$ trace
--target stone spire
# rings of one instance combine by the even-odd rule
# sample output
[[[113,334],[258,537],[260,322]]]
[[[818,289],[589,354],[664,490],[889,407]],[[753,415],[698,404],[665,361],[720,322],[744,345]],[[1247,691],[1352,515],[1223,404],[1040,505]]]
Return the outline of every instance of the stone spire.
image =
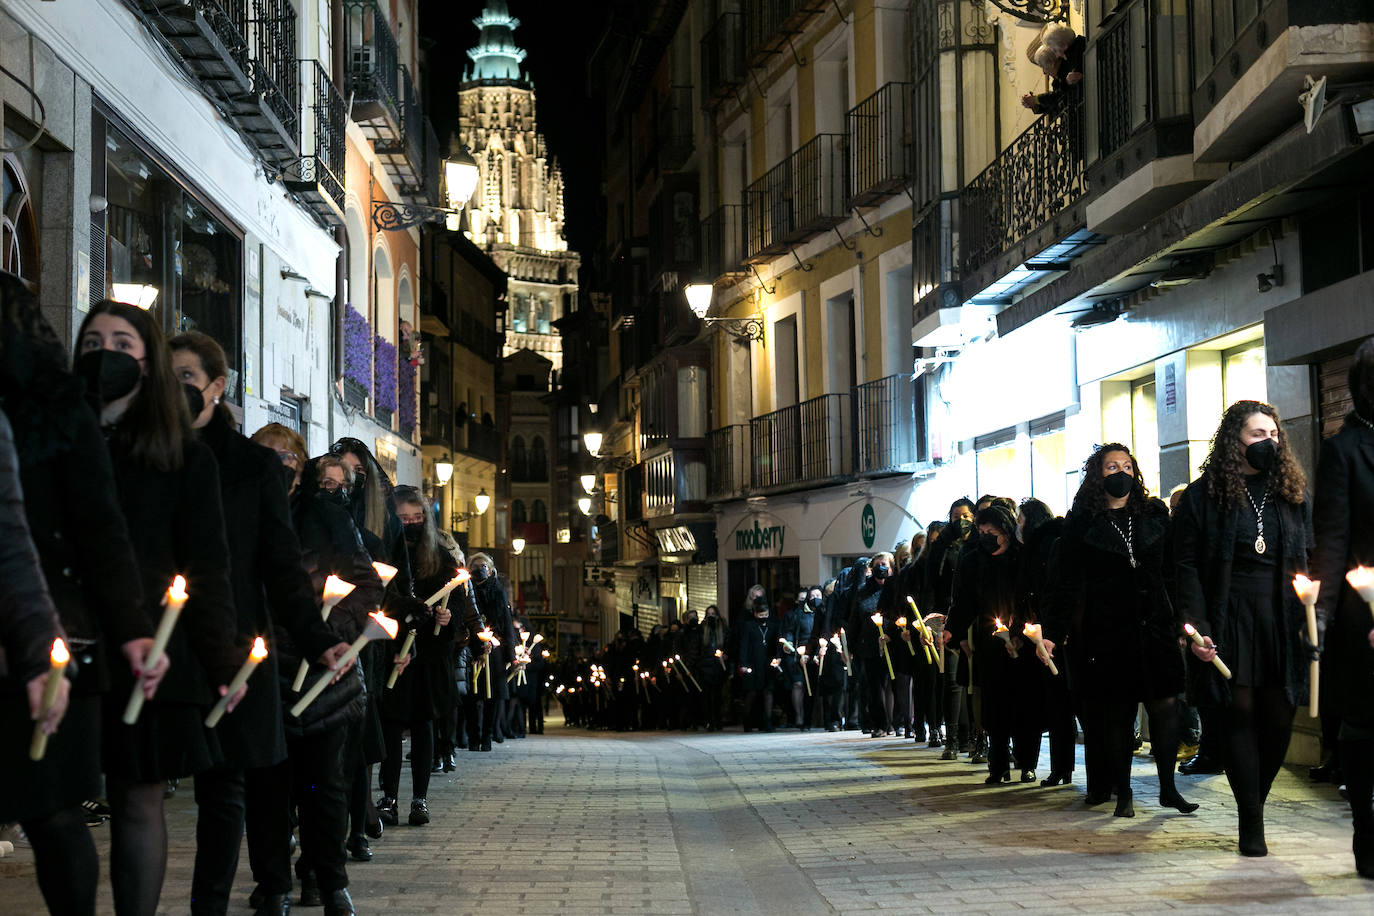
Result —
[[[505,0],[489,0],[480,16],[472,21],[481,33],[478,46],[466,52],[473,62],[473,68],[465,75],[464,82],[493,82],[513,84],[524,84],[528,81],[520,68],[527,52],[516,45],[513,32],[520,25],[519,20],[511,16]]]

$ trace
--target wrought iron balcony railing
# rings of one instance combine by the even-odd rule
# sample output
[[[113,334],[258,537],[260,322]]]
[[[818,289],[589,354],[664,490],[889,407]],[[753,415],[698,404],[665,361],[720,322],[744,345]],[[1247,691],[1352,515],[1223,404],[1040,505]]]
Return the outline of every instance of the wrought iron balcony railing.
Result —
[[[694,128],[696,107],[695,102],[695,89],[691,86],[672,86],[657,110],[658,165],[661,171],[674,172],[680,170],[691,157],[695,146]]]
[[[1096,37],[1088,57],[1096,62],[1094,77],[1085,83],[1090,114],[1095,117],[1095,130],[1090,135],[1086,158],[1089,163],[1110,157],[1148,127],[1177,118],[1180,128],[1161,138],[1151,158],[1191,152],[1191,101],[1189,71],[1189,18],[1185,0],[1135,0],[1119,9]],[[1186,135],[1186,143],[1172,134]]]
[[[268,158],[284,163],[294,161],[298,156],[300,128],[300,83],[297,53],[296,14],[289,0],[253,0],[251,27],[250,67],[253,83],[255,110],[249,110],[243,115],[244,127],[251,134],[258,149]]]
[[[841,393],[821,396],[754,418],[750,425],[752,450],[751,485],[755,491],[809,484],[817,484],[852,474],[852,449],[849,431],[851,416],[849,397]]]
[[[722,14],[701,40],[702,66],[702,75],[704,87],[703,102],[708,107],[713,107],[732,94],[747,79],[742,16],[736,12],[727,12]]]
[[[345,90],[353,99],[353,118],[371,139],[398,140],[401,123],[401,95],[399,50],[384,10],[375,0],[344,0],[346,72]]]
[[[452,447],[453,437],[452,412],[438,407],[426,407],[421,414],[421,424],[422,442],[426,445],[442,446],[448,448]]]
[[[750,488],[750,427],[746,424],[736,424],[708,432],[708,496],[712,498],[729,498],[743,495]]]
[[[419,94],[407,68],[402,66],[400,70],[401,101],[399,127],[394,135],[379,135],[374,138],[374,149],[380,161],[402,197],[433,205],[438,204],[438,176],[439,144],[431,123],[424,113]]]
[[[713,282],[721,278],[743,275],[747,270],[744,265],[745,260],[744,209],[742,205],[729,204],[720,207],[704,219],[701,224],[703,267],[705,278]]]
[[[794,35],[800,34],[806,21],[811,15],[824,11],[830,4],[831,0],[748,0],[745,6],[745,19],[747,34],[747,58],[752,61],[766,55],[779,52]]]
[[[650,518],[703,510],[707,492],[707,455],[701,450],[673,449],[644,461],[645,485],[645,517]]]
[[[457,432],[455,446],[457,451],[495,464],[500,458],[500,435],[495,427],[482,425],[470,418]]]
[[[1076,96],[1054,112],[1043,115],[1012,142],[995,160],[963,189],[960,203],[961,271],[965,278],[1039,229],[1080,199],[1086,191],[1084,168],[1084,108],[1081,96]]]
[[[855,471],[860,474],[910,472],[921,459],[921,443],[923,438],[920,420],[924,415],[923,405],[918,402],[916,381],[908,374],[899,374],[858,386],[853,390],[856,442]]]
[[[302,60],[300,64],[301,82],[304,94],[304,105],[301,136],[301,158],[287,169],[283,176],[284,186],[301,200],[322,221],[335,226],[343,226],[344,182],[347,111],[346,102],[317,60]]]
[[[763,260],[784,252],[789,245],[825,231],[843,221],[848,212],[845,206],[846,138],[844,134],[819,134],[745,190],[746,242],[746,260]]]
[[[848,112],[846,120],[850,154],[848,207],[869,206],[904,189],[912,176],[912,83],[889,82]]]

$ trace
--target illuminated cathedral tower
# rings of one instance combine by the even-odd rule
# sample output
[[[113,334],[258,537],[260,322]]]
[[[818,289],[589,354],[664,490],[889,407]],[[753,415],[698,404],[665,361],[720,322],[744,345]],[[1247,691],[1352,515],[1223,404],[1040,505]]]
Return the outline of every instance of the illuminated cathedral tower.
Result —
[[[552,162],[536,123],[534,87],[521,67],[527,53],[515,44],[514,33],[520,22],[510,15],[505,0],[490,0],[474,23],[481,32],[478,45],[467,52],[472,62],[460,87],[459,139],[478,161],[480,180],[468,210],[468,235],[508,274],[509,320],[505,337],[505,356],[526,348],[552,361],[555,373],[562,370],[561,341],[552,323],[574,307],[580,256],[568,250],[564,233],[563,181],[556,162]]]

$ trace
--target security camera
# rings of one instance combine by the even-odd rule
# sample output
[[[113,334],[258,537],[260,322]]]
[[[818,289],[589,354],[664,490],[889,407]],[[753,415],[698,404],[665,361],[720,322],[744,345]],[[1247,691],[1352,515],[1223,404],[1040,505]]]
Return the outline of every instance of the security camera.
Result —
[[[1280,264],[1274,264],[1269,273],[1261,273],[1257,275],[1258,292],[1262,293],[1269,292],[1276,286],[1283,286],[1284,278],[1283,266]]]

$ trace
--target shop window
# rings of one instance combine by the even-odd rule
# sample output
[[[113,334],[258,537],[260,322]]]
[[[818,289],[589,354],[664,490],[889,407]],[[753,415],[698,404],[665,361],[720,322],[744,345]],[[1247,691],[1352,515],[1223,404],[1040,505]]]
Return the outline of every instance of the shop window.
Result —
[[[530,512],[530,522],[537,524],[547,524],[548,520],[546,505],[543,500],[536,499],[533,503]]]
[[[1231,350],[1224,351],[1222,355],[1224,408],[1240,400],[1267,401],[1266,358],[1262,339]]]
[[[3,164],[3,195],[0,199],[3,209],[0,213],[0,258],[0,269],[31,282],[36,282],[38,277],[38,233],[29,189],[22,165],[14,155],[6,155]]]
[[[1145,484],[1152,494],[1158,495],[1160,475],[1160,456],[1156,402],[1156,384],[1153,375],[1132,382],[1131,395],[1132,437],[1132,450],[1137,464],[1144,478]]]
[[[975,441],[977,478],[976,487],[979,495],[988,494],[1019,500],[1031,490],[1031,483],[1026,472],[1030,469],[1019,462],[1014,429],[1009,429],[983,437]]]
[[[1030,434],[1031,470],[1031,496],[1044,502],[1057,514],[1063,514],[1070,506],[1074,492],[1066,492],[1065,477],[1068,466],[1064,413],[1031,424]]]

